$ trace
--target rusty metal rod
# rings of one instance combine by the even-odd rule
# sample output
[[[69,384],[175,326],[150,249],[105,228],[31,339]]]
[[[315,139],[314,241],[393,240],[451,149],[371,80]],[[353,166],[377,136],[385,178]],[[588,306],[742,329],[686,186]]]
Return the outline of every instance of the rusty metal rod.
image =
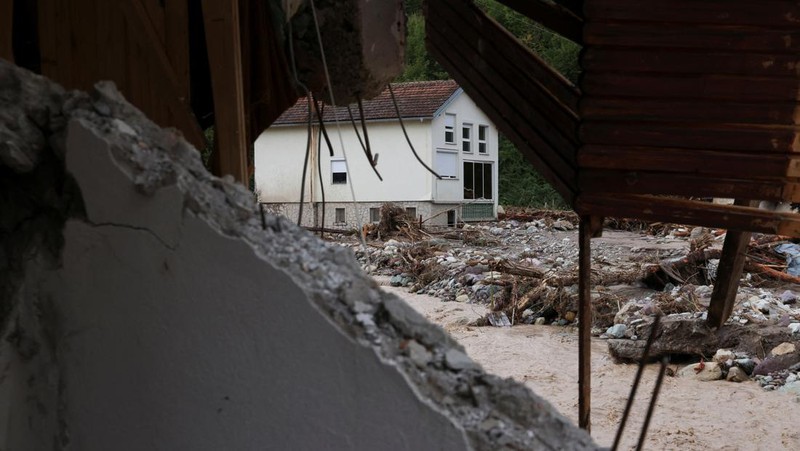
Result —
[[[591,290],[590,284],[591,280],[591,217],[581,215],[579,227],[579,362],[578,382],[579,386],[579,426],[590,433],[591,427],[591,421],[590,417],[591,409],[591,334],[592,317]]]
[[[661,361],[660,371],[657,379],[644,422],[640,435],[636,450],[638,451],[642,450],[651,418],[654,411],[657,400],[669,361],[669,356],[664,356]]]
[[[660,314],[655,317],[641,358],[639,362],[637,371],[625,409],[611,449],[612,451],[616,451],[619,445],[628,417],[630,413],[637,390],[642,377],[645,365],[649,357],[649,353],[653,342],[657,334],[657,330],[660,324],[661,316]]]

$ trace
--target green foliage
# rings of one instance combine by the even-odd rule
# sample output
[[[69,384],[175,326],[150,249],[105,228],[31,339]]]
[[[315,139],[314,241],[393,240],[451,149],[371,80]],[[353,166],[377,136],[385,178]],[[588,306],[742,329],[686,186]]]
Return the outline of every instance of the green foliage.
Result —
[[[474,0],[475,4],[518,38],[523,43],[547,63],[569,80],[576,83],[580,74],[579,59],[580,46],[546,29],[528,18],[493,0]],[[508,205],[563,209],[568,208],[567,204],[533,168],[513,145],[510,141],[501,136],[500,141],[499,170],[499,200],[501,204]],[[407,25],[408,29],[406,55],[406,70],[396,81],[413,81],[443,79],[450,78],[446,72],[428,53],[425,47],[425,22],[422,13],[422,0],[406,0],[405,6],[408,17]]]
[[[505,137],[501,135],[499,146],[499,202],[503,205],[508,205],[552,209],[568,209],[568,205],[552,187],[544,180],[524,158],[514,145]]]
[[[397,82],[447,79],[451,77],[428,53],[425,46],[425,20],[421,12],[417,12],[408,17],[407,24],[406,66],[402,75],[396,79]]]

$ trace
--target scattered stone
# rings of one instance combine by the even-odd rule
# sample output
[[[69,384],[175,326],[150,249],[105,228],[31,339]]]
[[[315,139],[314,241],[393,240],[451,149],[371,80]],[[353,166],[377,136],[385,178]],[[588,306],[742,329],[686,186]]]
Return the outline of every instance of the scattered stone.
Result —
[[[615,338],[620,338],[624,337],[627,330],[626,324],[616,324],[607,329],[606,334]]]
[[[723,349],[719,349],[715,354],[713,358],[713,361],[723,365],[726,362],[734,360],[735,356],[734,352],[730,350]]]
[[[788,383],[779,388],[778,391],[785,392],[787,392],[795,395],[800,396],[800,381],[793,381],[795,382]]]
[[[415,365],[421,368],[425,367],[432,359],[432,354],[422,345],[415,340],[409,340],[407,344],[407,350],[409,358],[413,361]]]
[[[464,303],[469,302],[469,296],[466,294],[460,294],[462,295],[458,295],[455,299],[456,302],[459,302]]]
[[[552,224],[552,228],[556,230],[564,231],[568,231],[576,229],[575,228],[575,227],[571,222],[563,220],[557,220]]]
[[[797,297],[792,291],[786,290],[780,296],[781,301],[785,304],[792,304],[796,303],[797,299]]]
[[[490,325],[497,327],[510,327],[511,323],[509,319],[504,312],[492,312],[487,315],[487,319]]]
[[[748,375],[752,374],[756,366],[756,362],[749,358],[743,358],[734,360],[734,365],[739,368],[743,370]]]
[[[445,355],[445,363],[448,368],[457,371],[479,368],[479,365],[471,359],[463,352],[454,348],[450,348]]]
[[[726,378],[727,381],[736,382],[743,382],[749,380],[747,373],[742,369],[735,366],[729,369],[728,374]]]
[[[678,376],[684,378],[691,378],[700,381],[710,381],[722,379],[722,371],[720,366],[715,362],[701,362],[701,363],[689,365],[683,368],[678,372]]]
[[[795,334],[800,333],[800,323],[792,323],[788,325],[788,327],[792,334]]]
[[[794,343],[784,342],[772,349],[769,354],[771,356],[775,356],[775,357],[784,355],[796,352],[796,347]]]
[[[546,321],[545,317],[539,317],[534,320],[534,325],[544,325]]]

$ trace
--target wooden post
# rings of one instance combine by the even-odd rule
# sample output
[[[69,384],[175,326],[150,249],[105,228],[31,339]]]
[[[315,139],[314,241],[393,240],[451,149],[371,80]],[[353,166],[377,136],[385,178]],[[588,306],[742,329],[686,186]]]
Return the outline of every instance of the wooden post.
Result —
[[[14,62],[13,49],[13,0],[0,0],[0,58],[4,59],[13,63]]]
[[[211,76],[215,115],[215,151],[219,166],[219,175],[232,175],[238,182],[248,185],[247,150],[243,73],[242,68],[242,57],[240,41],[239,6],[238,0],[202,0],[202,7],[209,61],[211,69]]]
[[[746,251],[751,238],[751,232],[728,230],[724,243],[720,260],[716,271],[717,275],[708,310],[707,326],[717,328],[721,327],[732,313],[746,256]],[[758,201],[741,201],[737,199],[734,205],[749,206],[753,207],[758,205]]]
[[[591,293],[591,247],[590,243],[593,232],[591,216],[581,216],[579,228],[579,359],[579,373],[578,377],[579,391],[579,426],[589,432],[591,428],[590,416],[591,408],[591,336],[592,316]]]

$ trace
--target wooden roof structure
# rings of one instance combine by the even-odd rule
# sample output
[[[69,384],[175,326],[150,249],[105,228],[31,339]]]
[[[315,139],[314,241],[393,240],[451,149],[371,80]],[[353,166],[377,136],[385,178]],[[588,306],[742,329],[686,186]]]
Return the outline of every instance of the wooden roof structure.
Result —
[[[426,1],[427,48],[580,216],[580,369],[579,424],[589,429],[590,396],[589,347],[591,319],[590,272],[590,238],[600,232],[603,216],[635,218],[729,229],[708,314],[708,325],[719,328],[731,314],[751,231],[800,237],[800,214],[759,210],[758,201],[797,202],[800,196],[800,2],[775,0],[497,0],[581,46],[580,65],[583,71],[577,86],[561,76],[469,0]],[[714,197],[735,198],[734,205],[718,205],[697,199]]]

